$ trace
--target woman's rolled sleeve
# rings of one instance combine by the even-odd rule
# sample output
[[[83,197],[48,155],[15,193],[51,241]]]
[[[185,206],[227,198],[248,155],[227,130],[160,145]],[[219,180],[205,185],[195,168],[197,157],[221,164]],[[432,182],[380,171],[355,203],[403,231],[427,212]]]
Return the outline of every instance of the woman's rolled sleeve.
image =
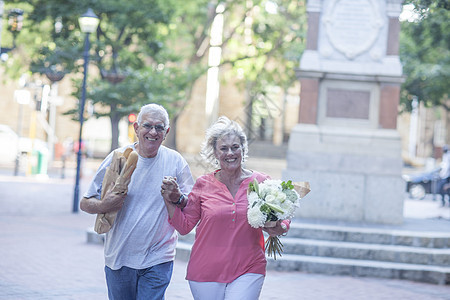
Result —
[[[186,235],[195,227],[198,222],[200,218],[200,206],[199,201],[197,201],[195,193],[191,192],[188,197],[187,203],[186,207],[182,210],[177,207],[172,218],[169,218],[169,223],[182,235]]]

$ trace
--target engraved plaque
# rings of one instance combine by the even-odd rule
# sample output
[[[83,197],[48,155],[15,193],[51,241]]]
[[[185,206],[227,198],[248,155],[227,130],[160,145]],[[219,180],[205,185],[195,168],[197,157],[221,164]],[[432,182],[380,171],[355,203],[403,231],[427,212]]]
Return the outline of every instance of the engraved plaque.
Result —
[[[359,55],[369,50],[377,39],[379,35],[380,31],[384,24],[384,20],[381,16],[377,0],[331,0],[326,12],[323,17],[324,28],[331,45],[338,51],[345,55],[349,59],[354,59]]]
[[[346,90],[333,88],[329,88],[327,91],[327,95],[326,116],[330,118],[341,118],[358,119],[362,119],[369,120],[370,104],[370,91]]]

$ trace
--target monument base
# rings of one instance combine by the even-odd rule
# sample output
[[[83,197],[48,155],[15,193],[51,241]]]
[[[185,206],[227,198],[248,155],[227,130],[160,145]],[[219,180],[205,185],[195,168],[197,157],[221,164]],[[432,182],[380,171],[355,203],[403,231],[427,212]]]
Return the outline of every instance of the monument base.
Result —
[[[305,218],[324,219],[385,224],[401,224],[403,220],[403,213],[404,183],[401,177],[402,166],[400,138],[396,130],[378,129],[378,130],[346,128],[320,127],[316,125],[304,124],[297,124],[291,133],[287,155],[287,167],[283,172],[283,178],[295,181],[310,181],[312,192],[301,202],[301,207],[297,211],[296,217]]]

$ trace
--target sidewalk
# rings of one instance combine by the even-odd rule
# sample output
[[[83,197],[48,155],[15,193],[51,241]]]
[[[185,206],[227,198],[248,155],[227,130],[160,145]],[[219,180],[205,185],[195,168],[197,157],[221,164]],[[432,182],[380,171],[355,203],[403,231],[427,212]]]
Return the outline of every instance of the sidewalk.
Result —
[[[74,181],[74,170],[67,168],[65,178],[61,179],[57,172],[49,171],[50,179],[40,179],[21,176],[13,177],[9,169],[0,169],[0,299],[79,299],[88,300],[107,299],[106,285],[103,271],[104,263],[102,246],[86,243],[86,229],[94,224],[95,216],[82,212],[72,213]],[[419,299],[423,300],[440,299],[450,299],[450,286],[441,286],[407,281],[322,275],[299,272],[286,272],[268,271],[260,300],[284,299],[289,300],[304,299],[308,300],[335,299]],[[405,200],[405,212],[409,219],[424,223],[428,219],[441,219],[450,216],[450,208],[440,208],[437,201],[428,200],[417,202]],[[167,291],[166,299],[192,299],[185,277],[186,262],[175,261],[174,270],[171,283]],[[281,171],[283,162],[272,160],[258,160],[258,168],[276,178]],[[81,181],[80,192],[84,192],[93,173],[92,169],[86,171]],[[90,164],[91,169],[96,164]]]

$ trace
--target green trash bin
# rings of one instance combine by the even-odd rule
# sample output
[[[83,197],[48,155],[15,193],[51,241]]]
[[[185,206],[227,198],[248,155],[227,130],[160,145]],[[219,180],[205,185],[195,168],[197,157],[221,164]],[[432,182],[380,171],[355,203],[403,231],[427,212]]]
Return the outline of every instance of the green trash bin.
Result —
[[[48,159],[48,151],[45,149],[37,149],[32,151],[32,156],[33,162],[32,166],[31,171],[33,175],[42,174],[46,175],[47,173]]]

